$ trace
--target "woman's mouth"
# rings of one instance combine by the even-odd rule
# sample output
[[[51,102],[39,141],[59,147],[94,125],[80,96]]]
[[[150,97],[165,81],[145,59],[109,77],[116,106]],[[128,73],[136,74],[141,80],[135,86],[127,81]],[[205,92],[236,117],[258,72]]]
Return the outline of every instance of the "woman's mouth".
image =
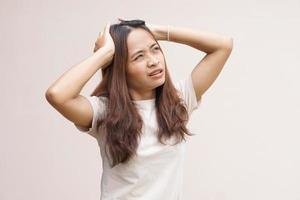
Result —
[[[163,76],[164,72],[164,70],[162,69],[152,75],[148,75],[152,78],[161,78]]]

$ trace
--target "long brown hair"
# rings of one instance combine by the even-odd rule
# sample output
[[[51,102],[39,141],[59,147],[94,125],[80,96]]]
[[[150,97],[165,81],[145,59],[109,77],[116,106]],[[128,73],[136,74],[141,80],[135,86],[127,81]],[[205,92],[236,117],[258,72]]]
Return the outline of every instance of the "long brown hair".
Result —
[[[109,166],[113,167],[120,163],[126,163],[136,152],[141,136],[141,132],[143,121],[133,103],[128,90],[125,73],[128,56],[127,38],[132,29],[137,28],[143,29],[151,34],[158,45],[160,46],[150,29],[146,26],[144,20],[133,20],[127,21],[123,20],[121,23],[111,25],[109,30],[115,45],[115,52],[114,57],[110,65],[104,69],[101,69],[102,75],[102,80],[92,93],[91,96],[100,96],[107,97],[106,110],[106,115],[97,120],[97,131],[100,126],[105,127],[101,133],[101,137],[105,138],[105,151],[107,156],[107,150],[112,160]],[[165,80],[164,84],[156,88],[156,95],[155,102],[158,127],[158,138],[160,143],[165,144],[165,140],[175,136],[176,144],[185,139],[185,134],[192,135],[186,127],[189,116],[181,98],[179,98],[177,91],[172,82],[166,66],[165,73]]]

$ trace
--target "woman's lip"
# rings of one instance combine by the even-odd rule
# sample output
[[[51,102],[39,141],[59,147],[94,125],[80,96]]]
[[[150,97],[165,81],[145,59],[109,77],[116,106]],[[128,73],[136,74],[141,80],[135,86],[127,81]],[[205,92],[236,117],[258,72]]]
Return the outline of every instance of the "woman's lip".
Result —
[[[155,75],[151,75],[151,77],[149,74],[149,77],[154,78],[161,78],[164,74],[164,70],[161,71],[161,72]]]
[[[162,69],[160,69],[160,72],[158,74],[162,73],[164,70]],[[149,73],[149,76],[153,76],[155,75],[150,75]],[[156,75],[157,75],[157,74],[156,73]]]

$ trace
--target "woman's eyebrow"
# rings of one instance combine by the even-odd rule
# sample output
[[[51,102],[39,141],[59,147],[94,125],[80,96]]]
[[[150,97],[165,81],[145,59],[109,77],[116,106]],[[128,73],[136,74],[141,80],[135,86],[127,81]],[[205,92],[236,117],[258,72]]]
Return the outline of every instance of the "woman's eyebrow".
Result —
[[[145,51],[143,50],[139,50],[137,51],[133,54],[132,54],[131,58],[135,57],[133,56],[139,53]],[[149,48],[151,48],[157,44],[156,42],[152,44]]]

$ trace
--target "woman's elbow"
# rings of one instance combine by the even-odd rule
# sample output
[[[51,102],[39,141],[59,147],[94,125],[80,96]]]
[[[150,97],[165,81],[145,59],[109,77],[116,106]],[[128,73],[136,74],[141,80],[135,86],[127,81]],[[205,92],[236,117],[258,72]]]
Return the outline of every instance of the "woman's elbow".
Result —
[[[233,39],[234,38],[230,37],[228,39],[227,37],[225,44],[224,45],[227,50],[231,51],[233,48]]]

